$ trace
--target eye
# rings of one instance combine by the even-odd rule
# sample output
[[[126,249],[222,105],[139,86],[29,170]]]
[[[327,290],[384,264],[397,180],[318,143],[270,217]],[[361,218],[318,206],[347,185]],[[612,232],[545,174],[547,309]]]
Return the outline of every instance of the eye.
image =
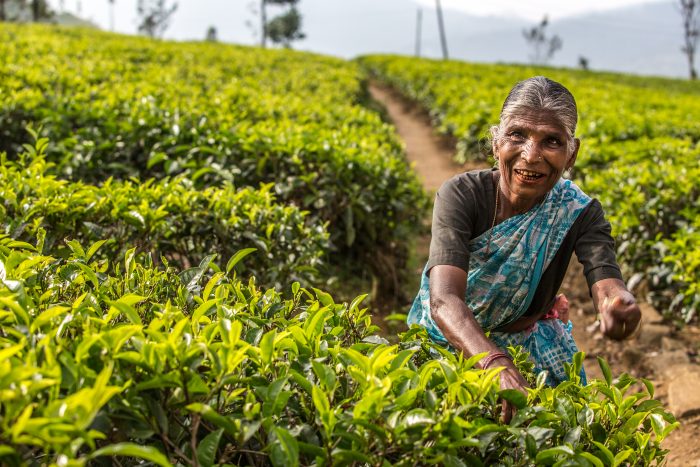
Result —
[[[559,138],[555,137],[549,137],[547,140],[547,144],[551,147],[556,148],[561,147],[563,143],[562,142]]]
[[[517,130],[513,130],[515,131],[508,132],[507,135],[508,138],[513,141],[521,141],[525,139],[524,135],[521,131]]]

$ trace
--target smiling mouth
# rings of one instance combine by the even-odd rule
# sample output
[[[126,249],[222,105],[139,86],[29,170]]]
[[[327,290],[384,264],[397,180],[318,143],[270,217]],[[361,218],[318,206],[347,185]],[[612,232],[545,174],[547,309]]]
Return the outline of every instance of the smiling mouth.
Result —
[[[545,175],[537,172],[521,169],[514,169],[514,172],[521,177],[526,180],[531,181],[537,180],[545,176]]]

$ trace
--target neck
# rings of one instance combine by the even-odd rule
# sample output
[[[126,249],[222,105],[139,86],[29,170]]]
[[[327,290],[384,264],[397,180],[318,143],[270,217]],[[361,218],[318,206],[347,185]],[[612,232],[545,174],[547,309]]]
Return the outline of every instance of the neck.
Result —
[[[499,222],[516,215],[522,214],[528,211],[544,200],[544,196],[537,199],[531,198],[524,198],[510,192],[501,179],[497,185],[497,188],[500,192],[499,196],[500,200],[497,218]]]

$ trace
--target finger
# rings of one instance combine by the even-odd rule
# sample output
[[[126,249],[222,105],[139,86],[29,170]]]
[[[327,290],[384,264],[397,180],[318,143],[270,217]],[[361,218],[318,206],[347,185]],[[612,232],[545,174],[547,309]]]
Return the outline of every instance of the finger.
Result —
[[[625,338],[626,338],[632,335],[637,331],[641,324],[641,316],[634,315],[625,322]]]
[[[611,324],[618,325],[622,325],[623,330],[623,334],[627,335],[634,331],[638,325],[641,319],[641,313],[638,307],[634,301],[629,304],[625,304],[625,300],[621,297],[618,301],[616,297],[612,302],[606,317],[611,319],[613,323],[608,323],[608,328]]]
[[[514,408],[512,404],[508,403],[506,403],[506,410],[507,416],[505,420],[505,423],[510,423],[514,415]]]
[[[618,319],[626,318],[636,313],[633,313],[637,308],[635,301],[631,297],[627,297],[615,296],[608,304],[608,313],[614,317]]]
[[[602,333],[606,336],[614,339],[619,340],[623,338],[623,322],[619,320],[614,319],[609,313],[604,313],[600,319],[600,329]]]

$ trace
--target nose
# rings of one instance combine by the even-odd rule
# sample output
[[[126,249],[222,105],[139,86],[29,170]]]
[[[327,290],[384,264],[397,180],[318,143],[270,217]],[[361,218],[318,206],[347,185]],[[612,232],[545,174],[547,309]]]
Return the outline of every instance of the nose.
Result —
[[[535,163],[542,159],[541,152],[538,144],[529,139],[524,145],[521,154],[521,158],[523,159],[528,163]]]

